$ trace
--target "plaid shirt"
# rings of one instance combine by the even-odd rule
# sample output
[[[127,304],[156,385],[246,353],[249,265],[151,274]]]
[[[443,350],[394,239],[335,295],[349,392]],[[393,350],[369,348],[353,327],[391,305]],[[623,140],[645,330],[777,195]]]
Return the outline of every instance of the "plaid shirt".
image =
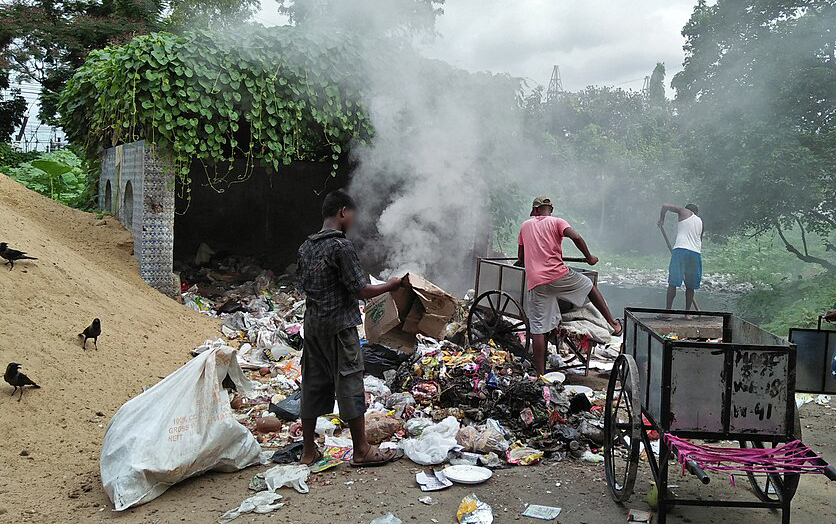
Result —
[[[347,328],[355,327],[362,322],[356,293],[368,284],[368,280],[361,266],[352,242],[345,238],[344,233],[336,230],[325,229],[309,237],[298,250],[298,271],[299,284],[306,297],[305,328],[327,336]]]

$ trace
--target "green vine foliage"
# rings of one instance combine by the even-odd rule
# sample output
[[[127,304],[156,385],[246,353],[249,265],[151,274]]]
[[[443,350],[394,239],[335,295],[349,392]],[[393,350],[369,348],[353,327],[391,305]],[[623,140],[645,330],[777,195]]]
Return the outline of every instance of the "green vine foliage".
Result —
[[[172,160],[184,197],[189,198],[191,165],[199,161],[204,167],[210,185],[223,192],[223,182],[231,183],[249,178],[256,161],[276,169],[298,159],[331,162],[334,175],[345,147],[354,139],[365,145],[373,130],[360,102],[361,80],[356,72],[356,47],[344,36],[314,34],[291,27],[264,28],[256,25],[233,35],[198,31],[181,34],[157,33],[139,36],[123,45],[93,52],[68,83],[60,98],[61,123],[72,141],[83,146],[89,160],[97,160],[104,148],[144,139]],[[232,173],[232,159],[246,158],[246,171]]]

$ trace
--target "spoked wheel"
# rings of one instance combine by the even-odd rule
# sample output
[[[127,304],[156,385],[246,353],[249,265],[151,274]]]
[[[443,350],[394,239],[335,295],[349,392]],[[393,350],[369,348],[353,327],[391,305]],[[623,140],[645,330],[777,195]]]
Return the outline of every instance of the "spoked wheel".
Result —
[[[783,484],[785,492],[790,500],[794,497],[798,487],[800,479],[800,474],[787,473],[783,474],[761,473],[746,472],[753,490],[759,499],[764,502],[781,502],[776,486],[779,482]],[[753,441],[740,441],[741,448],[770,448],[775,446],[773,442]],[[794,439],[802,440],[802,432],[799,414],[799,410],[796,408],[794,422]]]
[[[517,301],[507,293],[500,291],[489,291],[482,294],[474,301],[468,316],[468,340],[471,345],[480,342],[487,342],[493,340],[502,347],[508,349],[517,356],[526,356],[530,345],[530,334],[527,316]]]
[[[634,359],[629,355],[620,355],[616,361],[610,375],[604,415],[604,462],[606,479],[612,498],[619,503],[627,501],[631,495],[634,487],[639,459],[642,426],[638,371]]]

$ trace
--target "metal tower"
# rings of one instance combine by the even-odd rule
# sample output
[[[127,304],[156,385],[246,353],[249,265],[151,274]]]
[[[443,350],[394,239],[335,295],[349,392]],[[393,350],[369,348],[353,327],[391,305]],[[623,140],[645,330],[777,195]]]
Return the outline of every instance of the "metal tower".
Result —
[[[564,91],[561,76],[560,70],[558,65],[554,65],[552,74],[547,93],[547,100],[550,100],[556,97],[560,93]]]

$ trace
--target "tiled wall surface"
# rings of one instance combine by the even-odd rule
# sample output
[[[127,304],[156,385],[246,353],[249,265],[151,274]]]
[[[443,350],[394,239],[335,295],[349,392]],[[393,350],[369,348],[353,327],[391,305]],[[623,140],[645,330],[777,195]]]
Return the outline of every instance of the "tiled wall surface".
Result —
[[[177,278],[173,273],[174,213],[174,182],[172,170],[166,162],[155,154],[152,146],[146,147],[144,140],[106,150],[103,155],[99,189],[99,204],[101,209],[117,217],[123,225],[131,231],[135,255],[139,263],[141,277],[152,287],[172,297],[179,292]],[[110,209],[106,209],[106,189],[109,181],[111,190]]]

